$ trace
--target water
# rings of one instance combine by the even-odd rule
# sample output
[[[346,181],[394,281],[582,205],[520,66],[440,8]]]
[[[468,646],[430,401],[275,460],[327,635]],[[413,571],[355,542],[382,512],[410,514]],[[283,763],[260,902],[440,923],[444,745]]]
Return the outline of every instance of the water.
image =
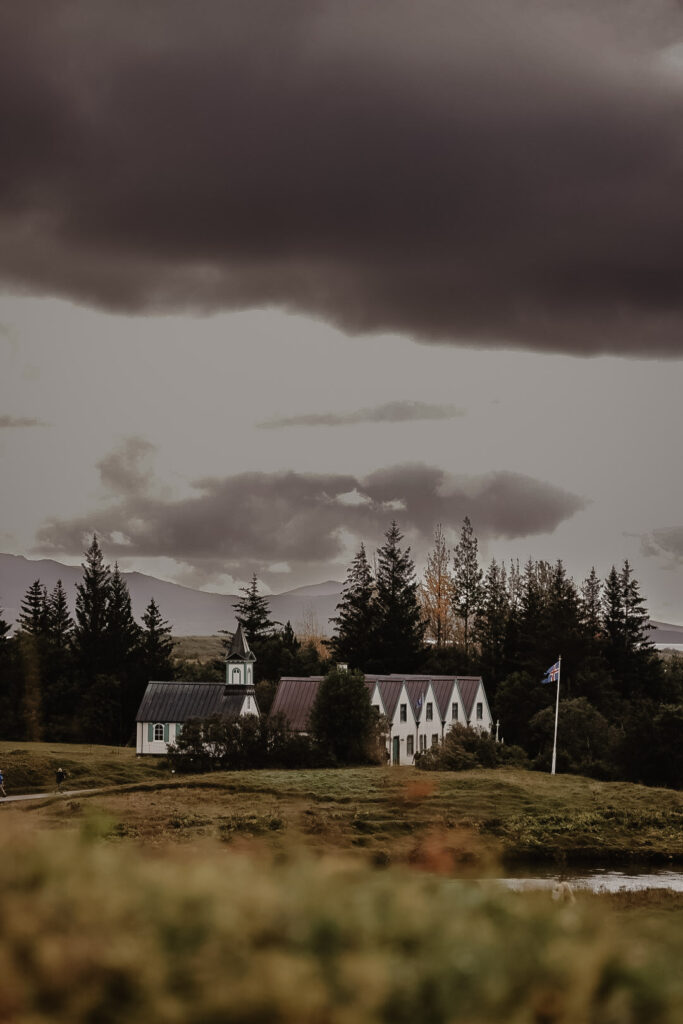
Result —
[[[495,880],[500,884],[513,891],[550,890],[559,882],[568,882],[574,890],[586,890],[595,893],[615,893],[625,891],[642,891],[650,889],[667,889],[683,893],[683,871],[674,869],[634,868],[620,871],[609,868],[590,869],[585,871],[568,869],[560,871],[549,869],[547,873],[539,870],[535,877],[525,876],[512,876]]]

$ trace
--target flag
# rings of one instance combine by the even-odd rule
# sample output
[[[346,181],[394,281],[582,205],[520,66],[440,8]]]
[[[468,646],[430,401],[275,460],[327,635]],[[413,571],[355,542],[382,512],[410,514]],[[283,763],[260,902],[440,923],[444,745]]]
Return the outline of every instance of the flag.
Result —
[[[548,684],[558,681],[560,672],[560,661],[558,660],[555,664],[550,667],[545,674],[542,680],[541,679],[542,684]]]

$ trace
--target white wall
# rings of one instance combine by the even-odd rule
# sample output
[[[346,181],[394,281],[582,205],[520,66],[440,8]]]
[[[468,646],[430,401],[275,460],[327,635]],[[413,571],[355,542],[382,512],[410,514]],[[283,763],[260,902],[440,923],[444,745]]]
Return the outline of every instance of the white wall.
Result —
[[[398,736],[400,745],[400,764],[414,764],[414,756],[407,753],[408,744],[407,740],[408,736],[412,736],[415,750],[417,750],[416,742],[416,720],[405,686],[403,686],[396,707],[392,722],[388,744],[389,754],[393,764],[393,743],[394,737]],[[400,722],[400,709],[402,704],[406,704],[406,722]]]

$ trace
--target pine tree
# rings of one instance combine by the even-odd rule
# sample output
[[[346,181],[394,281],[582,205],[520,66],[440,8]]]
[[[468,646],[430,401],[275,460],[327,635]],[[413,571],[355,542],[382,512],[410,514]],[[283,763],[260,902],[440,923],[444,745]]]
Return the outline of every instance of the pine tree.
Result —
[[[144,666],[144,676],[147,681],[152,679],[163,680],[172,678],[172,655],[174,644],[171,634],[171,628],[162,617],[155,600],[152,597],[142,618],[143,628],[140,639],[139,648],[141,659]]]
[[[480,652],[480,670],[486,681],[487,692],[494,697],[498,685],[505,676],[505,646],[510,608],[510,602],[506,586],[506,575],[504,566],[499,566],[494,558],[488,568],[483,581],[481,598],[473,628],[473,639],[478,644]]]
[[[424,626],[417,596],[417,587],[414,564],[410,556],[410,547],[403,551],[399,544],[403,538],[395,520],[385,535],[386,541],[377,554],[377,570],[375,607],[374,660],[382,672],[412,672],[423,654]]]
[[[482,571],[478,562],[478,542],[473,530],[470,519],[467,515],[463,522],[460,538],[454,552],[454,566],[453,570],[454,590],[453,604],[455,613],[463,624],[463,644],[465,656],[469,658],[470,652],[471,628],[476,615],[481,597]]]
[[[19,623],[22,632],[36,638],[45,636],[47,626],[47,590],[41,583],[38,578],[27,590],[21,603],[21,609],[19,617]]]
[[[58,650],[64,650],[68,649],[74,629],[74,623],[69,611],[67,597],[60,578],[47,599],[47,636],[51,648]]]
[[[237,622],[241,624],[251,648],[255,651],[255,647],[262,641],[266,640],[273,634],[275,625],[271,619],[269,604],[266,598],[261,596],[258,591],[258,580],[255,572],[249,586],[240,588],[240,592],[244,594],[233,606]],[[226,641],[226,647],[230,643]]]
[[[589,644],[597,643],[600,638],[602,626],[601,601],[602,587],[594,566],[583,583],[581,589],[581,620],[584,636]]]
[[[440,523],[434,532],[434,549],[429,553],[423,580],[419,588],[419,594],[423,617],[425,621],[427,634],[438,648],[453,642],[455,634],[455,620],[453,608],[453,579],[450,569],[450,555]]]
[[[130,594],[127,585],[116,561],[110,580],[105,633],[108,658],[108,672],[121,678],[128,672],[140,638],[140,629],[133,618]]]
[[[76,610],[76,623],[74,629],[74,648],[78,666],[85,681],[93,679],[96,674],[106,674],[109,669],[106,639],[108,607],[111,582],[111,571],[105,564],[96,534],[86,554],[86,561],[82,564],[83,578],[81,583],[77,585]]]
[[[337,615],[331,619],[335,626],[335,632],[329,644],[332,657],[338,662],[348,664],[351,669],[365,670],[369,664],[373,653],[374,603],[373,605],[374,583],[371,569],[366,556],[365,548],[362,543],[348,571],[340,599],[336,607]]]

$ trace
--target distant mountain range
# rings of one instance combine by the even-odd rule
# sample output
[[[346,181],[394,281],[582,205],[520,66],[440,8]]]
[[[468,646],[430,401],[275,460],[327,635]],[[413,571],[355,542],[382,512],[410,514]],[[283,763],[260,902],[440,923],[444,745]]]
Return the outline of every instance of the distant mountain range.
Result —
[[[233,606],[239,595],[224,595],[204,592],[168,582],[137,572],[124,573],[130,591],[134,615],[139,621],[151,597],[155,598],[163,616],[171,624],[174,635],[212,636],[222,629],[233,630],[236,624]],[[81,581],[82,573],[80,566],[68,566],[49,559],[33,560],[10,554],[0,554],[0,609],[3,618],[12,624],[16,621],[24,594],[30,585],[38,578],[50,591],[60,578],[69,598],[72,614],[75,606],[76,584]],[[278,595],[268,595],[272,618],[284,624],[288,619],[297,632],[307,623],[316,625],[323,635],[331,635],[332,628],[328,621],[335,613],[342,586],[339,581],[329,580],[322,583],[299,587]],[[659,647],[683,647],[683,626],[652,620],[651,640]]]
[[[233,606],[240,595],[227,595],[208,593],[161,580],[138,572],[124,573],[130,592],[134,616],[139,621],[152,596],[157,601],[162,615],[172,627],[174,635],[210,636],[222,629],[233,630],[236,624]],[[60,578],[67,593],[73,615],[76,592],[75,588],[82,578],[81,566],[68,566],[49,559],[31,560],[18,555],[0,554],[0,606],[2,617],[12,624],[18,617],[22,600],[29,586],[38,578],[50,591]],[[272,619],[284,623],[289,620],[296,632],[307,623],[316,625],[324,635],[332,632],[328,620],[335,612],[342,586],[338,581],[329,580],[322,583],[297,588],[281,594],[268,596]]]

